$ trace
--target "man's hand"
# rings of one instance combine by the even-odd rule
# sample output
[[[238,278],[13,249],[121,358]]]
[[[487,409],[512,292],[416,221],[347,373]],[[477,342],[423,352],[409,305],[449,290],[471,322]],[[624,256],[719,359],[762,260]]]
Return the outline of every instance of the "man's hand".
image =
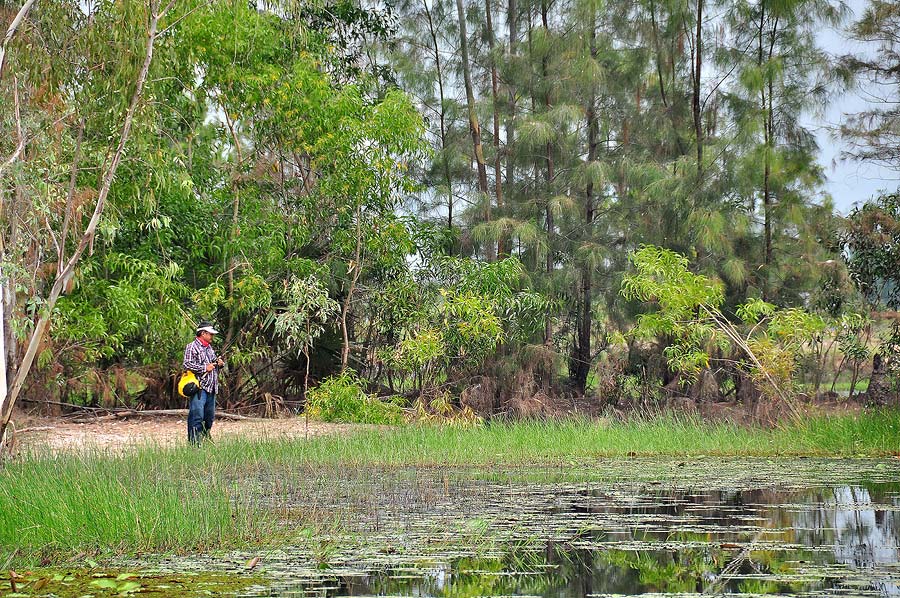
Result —
[[[223,359],[221,357],[219,358],[218,358],[216,363],[216,367],[224,367],[225,363]]]
[[[210,363],[205,366],[205,371],[208,372],[212,371],[216,366],[216,364],[214,363]]]

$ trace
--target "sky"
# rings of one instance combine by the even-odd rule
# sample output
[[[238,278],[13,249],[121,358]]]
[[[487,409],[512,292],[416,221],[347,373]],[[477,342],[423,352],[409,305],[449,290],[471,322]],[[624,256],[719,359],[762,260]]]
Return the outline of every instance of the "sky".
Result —
[[[864,110],[871,105],[866,98],[865,89],[857,89],[834,101],[821,116],[812,118],[809,125],[815,129],[820,148],[819,163],[824,167],[827,178],[825,191],[832,196],[836,210],[845,215],[857,204],[861,203],[883,190],[896,191],[900,185],[900,173],[878,165],[842,159],[840,153],[848,148],[843,141],[835,138],[834,130],[839,126],[845,115]],[[820,45],[834,56],[854,52],[865,52],[866,48],[861,44],[848,41],[844,32],[830,28],[824,28],[819,34]],[[866,4],[866,0],[846,0],[853,13],[850,22],[860,16]]]

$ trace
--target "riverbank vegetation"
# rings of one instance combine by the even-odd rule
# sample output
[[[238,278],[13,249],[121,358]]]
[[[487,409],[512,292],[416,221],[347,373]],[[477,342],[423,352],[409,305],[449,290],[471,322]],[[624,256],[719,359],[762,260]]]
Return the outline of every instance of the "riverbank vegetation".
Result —
[[[672,458],[682,463],[698,458],[714,464],[721,457],[883,457],[900,454],[900,415],[895,411],[876,411],[851,416],[811,417],[775,428],[709,423],[676,415],[627,421],[566,420],[499,423],[464,427],[430,426],[391,427],[305,441],[269,439],[231,439],[194,447],[169,448],[146,446],[125,452],[96,451],[24,454],[0,470],[0,542],[6,557],[32,563],[43,558],[54,562],[100,554],[208,552],[215,549],[285,543],[316,530],[341,526],[341,514],[355,502],[346,496],[333,505],[313,501],[318,485],[352,487],[352,473],[378,478],[378,471],[415,469],[443,471],[448,475],[473,468],[498,473],[510,468],[600,476],[615,471],[622,460],[656,457],[654,468]]]
[[[550,1],[496,5],[465,0],[371,5],[345,0],[287,3],[125,1],[81,4],[44,0],[1,8],[0,96],[0,223],[3,375],[0,437],[15,404],[52,411],[92,408],[181,406],[173,385],[184,348],[201,318],[215,321],[228,365],[219,405],[234,412],[337,411],[336,401],[354,402],[373,421],[396,421],[402,408],[429,414],[552,416],[732,402],[761,422],[792,414],[795,399],[830,396],[844,384],[849,398],[871,404],[897,403],[900,378],[899,280],[900,198],[891,188],[875,197],[829,197],[810,119],[823,104],[872,76],[896,81],[897,5],[874,0],[857,16],[831,0],[730,0],[711,14],[705,3]],[[843,123],[853,159],[896,166],[896,112],[875,106]],[[831,26],[872,52],[835,57],[827,54],[815,32]],[[860,205],[841,216],[837,202]]]

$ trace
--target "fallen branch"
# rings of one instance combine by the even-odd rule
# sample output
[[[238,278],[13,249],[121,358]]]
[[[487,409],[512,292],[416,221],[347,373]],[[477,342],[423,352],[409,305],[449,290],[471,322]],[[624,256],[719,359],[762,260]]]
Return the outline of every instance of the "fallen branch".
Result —
[[[145,410],[123,409],[106,409],[107,415],[85,416],[75,418],[69,421],[82,423],[89,422],[95,422],[125,419],[129,417],[154,417],[177,416],[185,417],[189,414],[187,409]],[[222,419],[240,421],[265,421],[261,418],[257,418],[244,416],[227,412],[216,412],[216,419]]]
[[[22,397],[20,400],[27,403],[59,406],[77,410],[90,411],[102,411],[107,412],[111,409],[100,407],[95,407],[79,405],[69,403],[47,400],[35,400]]]
[[[15,433],[20,434],[28,432],[41,431],[46,431],[55,429],[55,426],[36,426],[32,427],[28,427],[17,430]]]
[[[187,417],[188,409],[145,410],[121,409],[111,409],[109,414],[105,415],[87,418],[82,418],[72,421],[101,421],[117,419],[122,419],[130,417],[182,416]],[[216,413],[216,419],[223,419],[239,421],[264,421],[263,418],[256,418],[220,411]]]
[[[54,405],[84,411],[95,415],[81,414],[69,420],[75,422],[112,420],[132,417],[177,416],[187,416],[188,410],[182,409],[141,410],[126,408],[110,408],[85,406],[47,400],[39,401],[28,399],[21,399],[25,402],[35,404]],[[216,418],[239,421],[263,421],[263,418],[250,417],[223,411],[216,411]],[[104,415],[97,414],[101,411]]]

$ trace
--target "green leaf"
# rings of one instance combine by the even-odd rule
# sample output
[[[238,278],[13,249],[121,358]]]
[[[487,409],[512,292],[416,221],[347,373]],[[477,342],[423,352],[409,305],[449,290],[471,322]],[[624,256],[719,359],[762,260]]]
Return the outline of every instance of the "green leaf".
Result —
[[[98,579],[89,583],[101,588],[117,590],[118,588],[118,583],[112,579],[105,578],[103,579]]]
[[[117,589],[119,594],[122,595],[135,592],[142,588],[142,584],[138,582],[134,581],[128,581],[120,585],[119,585]]]

